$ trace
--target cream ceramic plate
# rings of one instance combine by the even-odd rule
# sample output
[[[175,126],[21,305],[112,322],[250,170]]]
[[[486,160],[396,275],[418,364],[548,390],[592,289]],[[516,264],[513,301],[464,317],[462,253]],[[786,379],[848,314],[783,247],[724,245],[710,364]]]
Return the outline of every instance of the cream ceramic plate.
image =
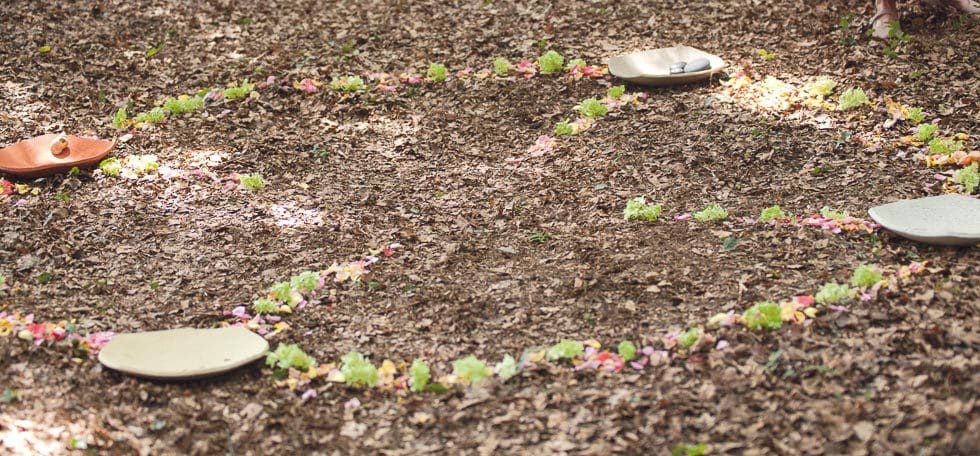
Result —
[[[228,327],[211,329],[194,329],[188,328],[116,335],[99,353],[99,361],[106,367],[136,376],[166,380],[177,380],[197,378],[223,373],[250,363],[263,357],[268,352],[268,343],[265,339],[243,327]]]
[[[725,63],[721,58],[695,48],[684,46],[649,50],[611,58],[608,64],[609,72],[615,76],[633,83],[652,86],[661,86],[691,83],[706,79],[725,68]],[[682,61],[689,62],[699,58],[707,58],[710,64],[710,68],[705,70],[691,73],[669,74],[671,64]]]
[[[960,246],[980,243],[980,200],[962,195],[949,194],[939,196],[899,201],[870,208],[869,213],[874,220],[885,228],[907,238],[929,244]]]

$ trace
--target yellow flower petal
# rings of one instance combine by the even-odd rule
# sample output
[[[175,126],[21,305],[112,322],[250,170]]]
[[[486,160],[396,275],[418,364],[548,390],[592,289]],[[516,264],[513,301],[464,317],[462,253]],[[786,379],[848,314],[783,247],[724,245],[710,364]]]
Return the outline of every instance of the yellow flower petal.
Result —
[[[544,359],[546,352],[545,350],[542,350],[538,352],[529,353],[527,357],[527,360],[531,362],[536,362],[534,363],[540,362]]]
[[[337,370],[332,370],[328,373],[327,380],[328,382],[341,383],[345,382],[345,377],[341,371]]]

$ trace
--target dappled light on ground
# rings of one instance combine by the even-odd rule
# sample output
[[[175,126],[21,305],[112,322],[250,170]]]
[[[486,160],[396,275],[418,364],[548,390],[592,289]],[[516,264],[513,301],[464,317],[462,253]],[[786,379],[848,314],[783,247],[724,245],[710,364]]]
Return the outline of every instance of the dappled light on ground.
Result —
[[[777,115],[785,119],[813,126],[819,129],[830,129],[835,127],[836,123],[829,112],[836,108],[836,104],[827,101],[824,95],[813,93],[813,86],[827,78],[796,78],[791,82],[771,76],[761,76],[757,79],[750,76],[743,70],[735,69],[729,80],[721,82],[721,89],[716,95],[720,101],[733,104],[744,110],[757,113]]]
[[[279,203],[270,206],[270,216],[274,220],[275,225],[286,228],[298,228],[314,226],[318,226],[322,224],[322,220],[320,212],[314,209],[305,209],[297,207],[296,203],[290,202]]]
[[[30,420],[18,419],[7,413],[0,413],[0,449],[6,454],[18,456],[52,455],[63,454],[66,450],[66,443],[72,435],[70,430],[79,430],[79,426],[75,425],[67,426],[48,426]]]

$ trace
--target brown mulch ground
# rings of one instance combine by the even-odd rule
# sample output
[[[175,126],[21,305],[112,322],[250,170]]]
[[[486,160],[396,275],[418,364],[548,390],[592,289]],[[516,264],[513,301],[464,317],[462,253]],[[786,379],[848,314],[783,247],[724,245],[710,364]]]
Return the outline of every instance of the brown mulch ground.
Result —
[[[162,163],[188,164],[199,154],[223,153],[217,174],[259,172],[269,184],[262,192],[230,191],[207,182],[105,179],[91,173],[26,182],[41,194],[0,205],[0,270],[13,288],[0,307],[34,312],[40,320],[90,319],[97,329],[119,332],[220,324],[226,310],[261,296],[270,284],[301,271],[359,258],[369,247],[398,241],[404,248],[375,267],[368,283],[342,288],[337,304],[298,314],[280,340],[298,342],[317,359],[335,359],[350,350],[396,361],[424,357],[445,373],[451,360],[470,354],[491,360],[563,338],[640,341],[758,301],[815,292],[825,281],[843,281],[863,262],[890,267],[927,260],[932,271],[898,293],[768,335],[733,329],[721,333],[733,346],[703,359],[631,374],[532,373],[484,388],[408,396],[327,385],[308,402],[275,385],[259,364],[215,379],[173,384],[141,381],[11,337],[0,339],[0,389],[17,390],[19,398],[0,404],[0,454],[62,453],[73,436],[108,454],[585,453],[664,454],[678,444],[707,442],[713,454],[976,454],[980,449],[978,326],[980,250],[929,247],[883,233],[835,235],[809,228],[727,224],[711,227],[669,219],[717,201],[737,215],[753,216],[772,203],[805,215],[829,205],[862,216],[872,204],[942,192],[923,161],[840,138],[882,130],[883,112],[854,117],[833,113],[836,125],[826,130],[787,115],[719,101],[719,81],[651,92],[649,104],[616,113],[548,155],[514,166],[506,163],[565,118],[577,101],[606,92],[597,82],[545,77],[524,81],[455,81],[389,96],[347,96],[263,90],[260,100],[214,108],[136,133],[115,155],[156,154]],[[544,47],[596,63],[625,51],[687,43],[717,54],[759,80],[769,75],[800,84],[820,75],[931,111],[949,129],[978,135],[980,24],[916,1],[905,7],[905,30],[915,39],[892,58],[853,29],[844,33],[837,22],[846,15],[866,16],[863,2],[714,1],[695,7],[666,1],[498,2],[363,2],[328,6],[301,0],[85,2],[18,0],[0,4],[0,144],[59,130],[112,137],[111,116],[127,100],[144,110],[161,99],[248,78],[294,80],[378,71],[423,71],[430,62],[487,68],[494,57],[534,58]],[[665,220],[649,224],[622,221],[624,202],[640,194],[665,205]],[[287,228],[275,223],[273,204],[319,211],[320,223]],[[725,250],[715,229],[739,239],[735,250]],[[777,58],[763,61],[756,49],[772,50]],[[531,242],[530,232],[550,235],[546,242]],[[354,411],[343,407],[353,397],[363,404]]]

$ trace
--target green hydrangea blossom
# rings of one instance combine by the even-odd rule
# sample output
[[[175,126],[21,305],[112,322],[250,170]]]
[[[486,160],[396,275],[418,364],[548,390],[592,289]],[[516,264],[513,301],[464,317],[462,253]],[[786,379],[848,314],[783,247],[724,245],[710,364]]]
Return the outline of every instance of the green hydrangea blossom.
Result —
[[[269,299],[263,298],[254,301],[252,307],[255,312],[261,314],[274,314],[279,313],[279,307],[278,303]]]
[[[163,109],[169,112],[171,115],[176,116],[196,111],[202,109],[204,105],[203,97],[196,97],[169,98],[164,101]]]
[[[341,358],[340,370],[347,385],[355,387],[373,387],[377,384],[379,376],[377,368],[366,358],[358,352],[353,351],[348,353]]]
[[[113,117],[112,122],[112,126],[117,129],[122,129],[127,127],[129,123],[127,115],[127,111],[125,107],[121,107],[116,112]]]
[[[506,381],[519,373],[519,369],[516,361],[511,355],[505,355],[502,361],[495,366],[494,371],[502,381]]]
[[[855,269],[851,278],[851,285],[863,288],[870,287],[883,280],[883,275],[870,265],[862,265]]]
[[[949,140],[940,138],[934,138],[927,143],[931,153],[936,154],[942,154],[949,155],[963,149],[964,145],[962,141]]]
[[[939,129],[938,125],[930,123],[926,123],[919,125],[914,135],[916,139],[922,142],[926,142],[933,138],[936,133],[938,133]]]
[[[835,81],[827,77],[821,77],[808,86],[808,91],[811,96],[818,96],[825,97],[831,94],[837,85]]]
[[[574,109],[579,112],[582,117],[589,119],[596,119],[605,116],[608,112],[608,108],[597,99],[594,97],[581,101]]]
[[[841,220],[848,217],[848,212],[842,212],[833,210],[826,206],[823,206],[820,211],[820,215],[825,218],[835,220]]]
[[[496,75],[502,77],[507,75],[511,70],[512,66],[511,62],[507,59],[503,57],[496,57],[493,63],[493,70]]]
[[[306,371],[311,367],[316,365],[315,359],[311,357],[304,352],[295,344],[290,344],[280,343],[275,351],[267,355],[266,362],[267,366],[283,369],[293,368],[302,371]]]
[[[345,76],[343,77],[333,78],[329,86],[334,90],[350,93],[361,91],[365,89],[365,84],[362,78],[358,76]]]
[[[656,205],[646,204],[644,197],[637,197],[628,201],[624,210],[624,218],[627,220],[657,221],[662,212],[662,205]]]
[[[110,157],[105,159],[100,162],[99,167],[103,174],[109,177],[115,177],[119,175],[122,169],[122,165],[116,157]]]
[[[625,85],[618,85],[610,87],[607,94],[608,98],[613,99],[618,99],[624,95],[625,91]]]
[[[575,58],[577,59],[570,59],[565,66],[565,68],[570,70],[576,67],[583,67],[587,66],[587,64],[585,60],[580,58]]]
[[[779,329],[782,325],[782,310],[780,306],[773,302],[761,302],[755,304],[744,312],[742,316],[742,320],[749,329],[756,330],[765,329],[772,330]]]
[[[762,210],[759,219],[760,222],[768,222],[774,220],[784,219],[789,216],[777,205],[775,205]]]
[[[711,222],[725,220],[728,216],[728,212],[718,204],[709,204],[703,210],[693,214],[694,219],[701,222]]]
[[[231,86],[225,89],[223,93],[224,98],[228,100],[237,100],[246,98],[250,96],[254,89],[254,84],[248,83],[250,82],[246,79],[238,86]]]
[[[546,355],[549,360],[560,360],[565,359],[570,360],[581,355],[584,351],[584,345],[580,342],[563,338],[561,341],[548,349]]]
[[[574,134],[574,129],[571,124],[567,121],[562,121],[557,124],[555,128],[555,132],[556,136],[569,136]]]
[[[702,329],[698,327],[691,327],[686,331],[678,335],[677,341],[682,347],[686,348],[690,348],[696,344],[704,334]]]
[[[636,346],[632,342],[624,340],[618,345],[617,350],[618,353],[623,360],[623,361],[628,362],[635,359],[637,351]]]
[[[239,179],[245,189],[255,191],[264,189],[266,185],[265,181],[261,174],[257,173],[253,173],[251,174],[245,174],[239,175]]]
[[[920,108],[916,107],[909,107],[906,111],[905,115],[905,119],[912,124],[917,125],[921,123],[925,120],[925,115],[924,111]]]
[[[844,111],[868,104],[868,99],[862,88],[852,88],[841,94],[839,100],[839,110]]]
[[[491,369],[487,367],[485,363],[471,355],[453,362],[453,373],[458,379],[464,383],[475,385],[481,383],[489,377],[492,373]]]
[[[138,114],[135,119],[136,123],[153,124],[162,122],[166,120],[167,116],[167,112],[161,107],[156,107],[147,112]]]
[[[283,302],[292,307],[298,304],[298,299],[293,293],[293,288],[289,282],[277,282],[270,289],[270,297],[277,301]]]
[[[448,71],[446,66],[440,63],[432,63],[429,67],[426,73],[426,79],[435,82],[442,82],[446,80]]]
[[[127,157],[127,167],[129,168],[138,175],[146,174],[159,169],[159,165],[157,161],[157,157],[154,155],[131,155]]]
[[[538,61],[541,74],[546,75],[561,71],[564,67],[564,57],[555,51],[551,50],[539,57]]]
[[[972,194],[980,185],[980,171],[978,171],[978,163],[975,162],[970,165],[955,172],[953,178],[954,182],[963,186],[963,189],[966,194]]]
[[[415,359],[409,369],[409,385],[412,392],[420,392],[425,391],[431,378],[430,368],[426,363],[419,359]]]
[[[814,298],[817,303],[828,305],[838,304],[854,297],[856,291],[844,284],[838,284],[835,282],[830,282],[823,285]]]
[[[319,273],[312,271],[305,271],[291,278],[290,283],[291,288],[303,294],[308,294],[315,290],[317,285],[319,282],[321,277]]]

